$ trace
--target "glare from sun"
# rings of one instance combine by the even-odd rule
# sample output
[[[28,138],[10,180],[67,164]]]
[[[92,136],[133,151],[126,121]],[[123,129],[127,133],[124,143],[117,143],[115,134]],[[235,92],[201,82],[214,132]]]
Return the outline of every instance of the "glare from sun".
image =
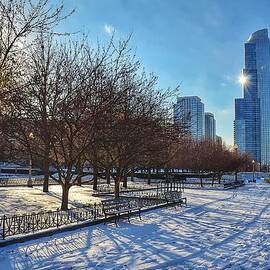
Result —
[[[247,84],[248,80],[247,75],[246,77],[243,73],[239,78],[239,81],[242,86],[243,86]]]

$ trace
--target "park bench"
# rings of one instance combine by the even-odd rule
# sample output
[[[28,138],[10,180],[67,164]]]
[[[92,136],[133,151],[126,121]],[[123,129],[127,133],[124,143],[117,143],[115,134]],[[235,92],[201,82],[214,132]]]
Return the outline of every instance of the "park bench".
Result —
[[[173,203],[177,204],[179,203],[181,207],[183,204],[187,205],[187,199],[186,197],[182,197],[182,192],[176,191],[168,191],[170,192],[165,192],[165,198],[167,203]]]
[[[223,184],[224,188],[225,189],[236,188],[244,185],[244,181],[242,180],[234,182],[228,182]]]
[[[141,208],[136,201],[130,201],[124,198],[120,198],[118,199],[114,199],[102,201],[102,209],[105,216],[105,220],[104,223],[105,225],[108,217],[114,217],[114,221],[117,226],[117,220],[121,217],[127,217],[129,224],[130,222],[130,216],[133,214],[137,214],[141,220]]]

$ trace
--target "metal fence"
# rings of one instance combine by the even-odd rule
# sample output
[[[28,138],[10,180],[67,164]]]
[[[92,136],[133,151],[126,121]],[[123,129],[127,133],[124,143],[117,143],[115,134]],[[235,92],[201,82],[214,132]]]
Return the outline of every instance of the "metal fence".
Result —
[[[3,241],[8,237],[19,235],[27,234],[52,228],[58,228],[62,226],[75,223],[79,223],[85,221],[95,221],[104,218],[101,204],[93,204],[82,207],[73,208],[66,211],[62,211],[60,210],[44,212],[34,213],[22,215],[4,216],[0,217],[0,236]],[[165,203],[165,201],[161,199],[139,198],[126,198],[130,200],[137,201],[142,208],[147,208],[160,205]]]
[[[185,192],[184,191],[184,180],[172,180],[168,181],[164,181],[160,182],[157,186],[157,192],[158,194],[162,194],[166,192],[173,191]]]
[[[0,186],[6,187],[7,186],[27,186],[28,180],[29,182],[28,178],[0,178]],[[31,181],[33,186],[43,185],[44,180],[41,178],[32,178]],[[50,185],[55,184],[59,184],[58,182],[51,179],[50,178],[49,183]]]
[[[135,190],[150,189],[154,189],[158,186],[154,185],[149,185],[142,183],[138,183],[128,182],[128,186],[127,188],[123,187],[123,183],[120,183],[120,191],[123,192],[128,192],[131,190]],[[114,184],[100,184],[99,186],[98,184],[97,191],[99,193],[113,193],[114,191]]]
[[[181,192],[184,191],[184,181],[182,180],[171,180],[169,181],[162,181],[156,184],[152,185],[150,185],[142,183],[134,183],[130,182],[129,181],[127,189],[123,187],[123,183],[120,183],[120,190],[121,194],[138,194],[141,196],[145,197],[146,193],[148,198],[159,198],[161,193],[162,195],[164,192],[173,191],[177,191]],[[96,192],[99,194],[112,194],[114,191],[114,185],[104,184],[100,185],[99,185]]]

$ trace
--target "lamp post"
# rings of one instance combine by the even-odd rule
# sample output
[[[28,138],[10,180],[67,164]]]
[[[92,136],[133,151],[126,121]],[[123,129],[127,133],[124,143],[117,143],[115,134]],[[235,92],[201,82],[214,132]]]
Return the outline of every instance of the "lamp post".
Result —
[[[235,143],[234,148],[236,156],[237,159],[238,149],[238,145],[236,144]],[[237,175],[238,177],[238,168],[236,168],[235,175],[235,182],[239,181],[238,180]]]
[[[30,149],[29,164],[29,175],[27,183],[28,188],[29,187],[33,187],[32,178],[32,156],[31,151]],[[29,140],[31,141],[34,137],[33,133],[31,132],[29,135]]]
[[[252,160],[253,170],[253,182],[255,182],[255,160]]]

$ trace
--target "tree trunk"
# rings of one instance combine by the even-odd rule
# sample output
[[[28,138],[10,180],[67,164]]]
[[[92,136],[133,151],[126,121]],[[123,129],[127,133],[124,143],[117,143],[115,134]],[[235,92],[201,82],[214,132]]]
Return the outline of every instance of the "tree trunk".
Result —
[[[98,176],[97,167],[95,164],[93,167],[93,190],[97,190],[98,180]]]
[[[134,169],[132,167],[131,174],[131,181],[134,182]]]
[[[200,186],[203,187],[203,183],[202,176],[200,173]]]
[[[106,168],[106,179],[108,186],[110,183],[110,168]]]
[[[168,168],[165,167],[164,169],[165,179],[168,180]]]
[[[77,185],[80,186],[82,185],[82,177],[80,174],[77,179]]]
[[[116,199],[120,197],[120,180],[121,180],[120,176],[117,176],[115,180],[115,197]]]
[[[123,187],[126,188],[127,188],[127,175],[125,175],[123,179]]]
[[[81,162],[79,162],[76,168],[76,173],[78,174],[77,181],[78,186],[81,186],[82,184],[83,169],[83,164],[82,166]]]
[[[148,168],[148,180],[147,184],[150,185],[151,185],[151,168]]]
[[[62,199],[61,206],[61,210],[67,210],[68,208],[68,201],[69,191],[70,187],[64,184],[63,186],[62,184]]]
[[[221,176],[222,176],[219,172],[218,177],[218,183],[221,184]]]
[[[44,163],[44,169],[43,167],[44,175],[43,188],[43,192],[48,192],[49,190],[49,164],[47,160],[45,160]]]

